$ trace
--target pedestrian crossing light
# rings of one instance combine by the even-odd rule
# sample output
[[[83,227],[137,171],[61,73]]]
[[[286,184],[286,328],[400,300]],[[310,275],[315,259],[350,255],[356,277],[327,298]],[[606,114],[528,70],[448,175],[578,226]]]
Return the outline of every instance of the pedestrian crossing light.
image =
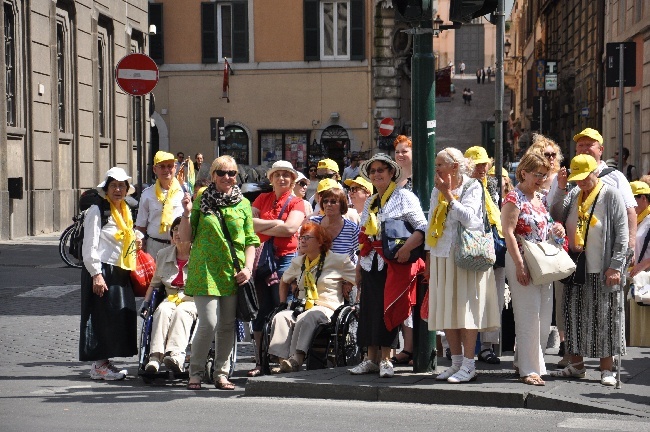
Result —
[[[396,19],[400,21],[415,22],[427,21],[432,19],[432,13],[431,0],[393,0],[392,2],[397,11]]]

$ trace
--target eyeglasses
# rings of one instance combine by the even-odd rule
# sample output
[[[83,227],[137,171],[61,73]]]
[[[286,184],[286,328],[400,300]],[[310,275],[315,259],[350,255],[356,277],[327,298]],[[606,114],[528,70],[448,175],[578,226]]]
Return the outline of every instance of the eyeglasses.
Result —
[[[298,181],[298,185],[301,187],[305,187],[308,186],[308,183],[304,181],[300,181],[299,183]]]
[[[546,152],[545,151],[544,156],[549,159],[551,158],[555,158],[557,157],[557,153],[555,152]]]
[[[155,165],[160,169],[164,169],[171,170],[175,168],[175,164],[171,163],[173,164],[161,164]]]
[[[535,176],[538,179],[545,180],[549,177],[547,176],[549,175],[536,172],[532,172],[531,174]]]
[[[309,172],[315,172],[318,170],[316,168],[313,168],[309,169]]]
[[[325,199],[321,201],[322,205],[324,206],[329,204],[330,205],[336,205],[340,202],[338,200],[332,199]]]
[[[376,173],[378,174],[382,174],[389,170],[386,168],[379,168],[375,169],[370,169],[368,172],[369,175],[372,175]]]
[[[115,190],[120,189],[118,190],[123,190],[127,187],[125,183],[111,183],[108,185],[108,189]]]
[[[224,177],[227,173],[229,177],[234,177],[237,175],[237,171],[235,170],[215,170],[216,174],[220,177]]]
[[[302,242],[303,241],[305,242],[313,238],[316,238],[313,236],[305,235],[297,237],[299,238],[297,239]]]
[[[336,174],[335,173],[332,173],[328,174],[323,174],[317,175],[317,178],[320,180],[325,179],[329,179],[333,178]]]
[[[365,192],[367,191],[363,188],[361,187],[351,187],[350,190],[351,193],[355,193],[360,191]]]

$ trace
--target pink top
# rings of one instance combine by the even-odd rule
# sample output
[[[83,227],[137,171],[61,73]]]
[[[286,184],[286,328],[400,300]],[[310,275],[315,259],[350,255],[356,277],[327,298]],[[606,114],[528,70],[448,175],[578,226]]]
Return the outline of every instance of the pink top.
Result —
[[[520,211],[514,233],[531,242],[538,243],[546,241],[549,230],[553,223],[552,219],[546,208],[542,202],[542,194],[538,192],[534,192],[540,201],[540,206],[534,206],[520,189],[516,187],[512,191],[507,194],[502,203],[502,207],[509,202],[514,204]],[[520,252],[523,257],[523,250],[518,237],[517,241]]]

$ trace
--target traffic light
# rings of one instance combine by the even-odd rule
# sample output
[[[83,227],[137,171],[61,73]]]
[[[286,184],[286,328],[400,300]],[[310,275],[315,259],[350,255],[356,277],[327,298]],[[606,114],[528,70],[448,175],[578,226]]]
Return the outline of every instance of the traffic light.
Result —
[[[454,22],[469,23],[474,19],[493,12],[497,9],[498,4],[498,0],[450,0],[450,10],[449,19]]]
[[[396,19],[399,21],[414,22],[432,20],[432,15],[431,0],[393,0],[393,4],[397,10]]]

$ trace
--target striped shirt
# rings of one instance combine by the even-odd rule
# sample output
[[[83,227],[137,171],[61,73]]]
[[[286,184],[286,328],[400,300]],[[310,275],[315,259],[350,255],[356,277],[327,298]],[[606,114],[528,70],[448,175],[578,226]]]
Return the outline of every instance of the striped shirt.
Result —
[[[359,243],[359,238],[360,229],[358,225],[346,219],[343,219],[344,223],[342,228],[337,237],[332,239],[332,244],[331,251],[336,253],[347,254],[349,255],[352,262],[356,264],[357,260],[357,254]],[[324,216],[312,216],[310,220],[320,225]]]

